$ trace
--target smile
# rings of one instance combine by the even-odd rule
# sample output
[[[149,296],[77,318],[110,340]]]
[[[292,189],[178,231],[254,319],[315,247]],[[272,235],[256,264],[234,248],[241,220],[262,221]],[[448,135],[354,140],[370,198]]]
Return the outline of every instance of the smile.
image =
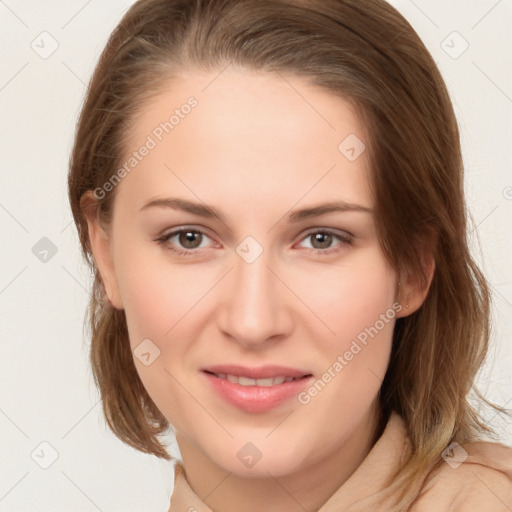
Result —
[[[266,378],[262,378],[256,379],[244,376],[239,376],[230,374],[220,373],[211,373],[221,379],[225,379],[232,383],[239,384],[243,386],[259,386],[268,387],[282,384],[286,382],[290,382],[294,380],[299,380],[305,377],[291,377],[279,376]]]
[[[231,366],[231,370],[239,374],[227,373],[227,366],[224,372],[205,369],[201,372],[206,379],[206,383],[223,402],[230,406],[249,413],[263,413],[288,403],[307,387],[314,378],[311,373],[306,374],[298,370],[282,369],[268,367],[264,369],[236,369]],[[282,373],[292,373],[295,375],[282,375]],[[252,372],[253,376],[245,375]]]

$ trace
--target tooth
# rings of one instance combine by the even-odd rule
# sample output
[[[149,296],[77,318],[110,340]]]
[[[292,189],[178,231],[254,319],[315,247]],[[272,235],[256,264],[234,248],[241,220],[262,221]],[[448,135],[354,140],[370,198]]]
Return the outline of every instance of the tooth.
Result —
[[[231,382],[247,386],[251,386],[256,385],[266,387],[282,384],[284,382],[289,382],[296,379],[291,377],[287,377],[281,376],[257,379],[255,379],[243,376],[239,376],[228,374],[223,373],[219,373],[215,375],[219,378],[226,379]]]
[[[241,376],[239,376],[238,379],[238,383],[245,386],[254,385],[256,384],[256,380],[254,379]]]
[[[274,379],[275,378],[262,378],[256,380],[256,385],[261,386],[266,386],[264,387],[272,386],[274,383],[275,385]]]

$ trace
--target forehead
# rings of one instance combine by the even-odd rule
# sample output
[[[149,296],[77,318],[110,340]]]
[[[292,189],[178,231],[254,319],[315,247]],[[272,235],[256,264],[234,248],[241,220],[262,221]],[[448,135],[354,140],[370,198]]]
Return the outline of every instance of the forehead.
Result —
[[[139,208],[151,197],[180,192],[192,199],[204,198],[206,202],[222,205],[227,199],[257,208],[267,208],[271,199],[289,208],[299,201],[313,202],[342,199],[371,206],[373,202],[368,183],[368,160],[363,146],[367,133],[353,106],[347,101],[292,76],[226,68],[222,73],[183,73],[169,80],[158,96],[140,108],[126,139],[128,150],[122,163],[127,162],[131,154],[146,145],[152,147],[130,170],[117,192]]]

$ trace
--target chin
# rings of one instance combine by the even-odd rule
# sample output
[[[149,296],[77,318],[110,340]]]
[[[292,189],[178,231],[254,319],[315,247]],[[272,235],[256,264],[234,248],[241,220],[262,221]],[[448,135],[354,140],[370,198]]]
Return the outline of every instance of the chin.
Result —
[[[241,477],[264,478],[268,478],[270,474],[275,477],[287,475],[296,472],[305,464],[306,454],[301,454],[297,447],[289,446],[287,451],[284,450],[283,444],[278,445],[270,444],[262,446],[257,443],[244,442],[240,443],[236,443],[236,448],[226,446],[224,453],[211,454],[212,460],[226,471],[230,472]],[[234,455],[226,456],[229,453]]]

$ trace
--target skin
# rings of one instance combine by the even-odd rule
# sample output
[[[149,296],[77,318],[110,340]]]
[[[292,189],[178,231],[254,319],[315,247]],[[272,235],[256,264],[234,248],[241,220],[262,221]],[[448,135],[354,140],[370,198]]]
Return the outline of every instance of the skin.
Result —
[[[134,356],[137,370],[151,398],[174,427],[190,486],[215,512],[317,510],[358,467],[377,439],[378,392],[389,363],[394,318],[306,405],[293,398],[265,413],[248,413],[229,405],[209,386],[199,368],[224,362],[252,366],[276,364],[307,370],[318,379],[345,352],[359,333],[376,322],[396,302],[404,304],[396,318],[418,310],[427,293],[410,280],[397,287],[398,278],[381,251],[372,212],[335,212],[289,224],[285,216],[292,210],[340,199],[372,209],[374,202],[368,182],[369,171],[366,151],[351,163],[337,148],[349,133],[365,141],[365,129],[349,103],[293,77],[229,68],[221,74],[182,73],[140,113],[126,145],[134,151],[171,112],[193,95],[199,103],[116,187],[116,199],[110,235],[103,233],[90,209],[87,220],[93,253],[113,307],[125,309],[132,350],[148,337],[161,353],[148,367]],[[211,205],[225,214],[226,223],[163,207],[139,211],[150,200],[166,197],[177,197]],[[249,234],[259,243],[264,252],[252,263],[247,263],[235,250]],[[236,453],[248,442],[255,444],[263,456],[251,469],[242,464]],[[203,229],[208,234],[194,240],[175,235],[163,246],[154,240],[182,227]],[[323,241],[310,236],[323,228],[338,236],[353,235],[351,244],[334,237]],[[95,203],[90,192],[83,197],[83,207]],[[191,251],[189,256],[174,254],[168,247]]]

